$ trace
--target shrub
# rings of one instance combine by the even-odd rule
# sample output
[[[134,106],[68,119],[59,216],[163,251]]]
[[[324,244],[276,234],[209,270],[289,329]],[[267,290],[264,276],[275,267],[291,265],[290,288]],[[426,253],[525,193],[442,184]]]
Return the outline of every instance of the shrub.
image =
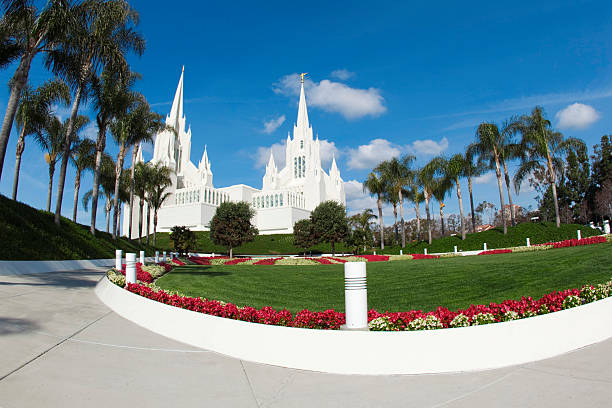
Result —
[[[461,313],[457,315],[456,315],[450,323],[449,326],[452,327],[466,327],[470,326],[470,318],[462,313]]]
[[[395,331],[399,329],[396,324],[392,323],[389,316],[381,316],[371,320],[368,324],[369,330],[374,331]]]
[[[110,281],[115,284],[121,287],[125,287],[125,276],[118,272],[114,269],[112,269],[107,272],[107,275]]]
[[[495,317],[490,313],[478,313],[472,317],[472,325],[483,325],[493,323],[495,322]]]
[[[567,297],[566,297],[563,302],[563,309],[567,309],[582,305],[582,299],[578,296],[571,295]]]
[[[185,226],[173,226],[169,235],[170,240],[173,242],[174,249],[182,255],[186,254],[195,248],[196,244],[196,237],[195,233]]]
[[[429,315],[425,317],[419,317],[409,322],[406,330],[412,330],[410,331],[421,330],[431,330],[443,328],[442,323],[439,318],[433,315]]]

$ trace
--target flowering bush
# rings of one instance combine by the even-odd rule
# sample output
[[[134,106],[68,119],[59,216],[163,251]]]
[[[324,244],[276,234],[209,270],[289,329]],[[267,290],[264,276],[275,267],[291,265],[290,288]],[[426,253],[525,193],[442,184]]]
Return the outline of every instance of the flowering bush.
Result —
[[[579,296],[571,295],[567,297],[566,297],[563,302],[563,309],[567,309],[582,305],[582,300]]]
[[[233,258],[235,259],[228,260],[223,263],[225,265],[236,265],[240,263],[244,262],[250,259],[251,258]]]
[[[507,253],[511,253],[514,252],[510,249],[495,249],[493,250],[489,250],[480,252],[478,255],[490,255]]]
[[[282,258],[276,261],[275,264],[276,265],[315,265],[319,263],[315,260],[310,258],[308,258],[286,257],[288,258]]]
[[[368,262],[372,262],[387,261],[389,260],[389,256],[383,255],[360,255],[357,257],[365,259]]]
[[[152,264],[150,265],[143,265],[141,266],[141,270],[150,274],[153,280],[158,278],[160,277],[167,272],[167,271],[166,267],[159,265]]]
[[[496,319],[495,318],[492,313],[478,313],[472,317],[472,325],[483,325],[487,324],[494,323]]]
[[[392,322],[389,316],[385,315],[386,316],[381,316],[373,319],[369,321],[368,325],[369,331],[395,331],[399,330],[396,324]]]
[[[605,236],[594,236],[580,239],[572,239],[556,242],[551,242],[539,245],[551,245],[555,248],[561,248],[577,246],[588,245],[602,243],[608,242],[607,241]]]
[[[408,326],[405,330],[430,330],[439,329],[443,328],[443,325],[439,318],[433,315],[429,315],[425,317],[419,317],[409,322]]]
[[[199,265],[203,265],[207,266],[211,265],[210,258],[204,257],[199,257],[191,256],[193,257],[189,257],[189,260],[195,264]]]
[[[125,276],[121,274],[121,273],[114,269],[110,269],[107,273],[107,276],[111,282],[121,287],[125,287]]]
[[[265,258],[254,262],[253,264],[256,265],[273,265],[279,260],[283,258]]]
[[[184,266],[185,264],[185,263],[181,261],[177,258],[174,258],[170,260],[170,264],[171,263],[177,266]]]
[[[458,313],[453,319],[448,326],[453,327],[466,327],[470,326],[470,318],[462,313]]]
[[[154,280],[150,273],[147,272],[142,270],[142,264],[140,263],[136,263],[136,277],[138,281],[147,282],[145,283],[150,283]],[[122,264],[122,270],[120,271],[125,277],[126,271],[126,264]]]

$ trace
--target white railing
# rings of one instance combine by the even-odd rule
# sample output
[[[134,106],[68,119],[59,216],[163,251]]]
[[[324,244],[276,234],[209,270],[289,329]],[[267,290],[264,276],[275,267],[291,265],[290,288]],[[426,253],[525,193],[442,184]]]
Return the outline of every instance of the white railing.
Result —
[[[251,205],[256,209],[258,209],[288,207],[293,207],[305,209],[305,198],[303,194],[287,190],[282,191],[274,191],[257,193],[253,195]]]
[[[166,206],[179,206],[197,203],[202,203],[217,206],[224,202],[230,201],[229,195],[226,193],[210,187],[192,187],[190,188],[177,189],[166,201]]]

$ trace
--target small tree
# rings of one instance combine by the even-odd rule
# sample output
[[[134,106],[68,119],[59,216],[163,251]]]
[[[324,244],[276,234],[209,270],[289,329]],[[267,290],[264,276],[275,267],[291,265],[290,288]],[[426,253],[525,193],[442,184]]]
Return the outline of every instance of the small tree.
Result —
[[[316,239],[323,242],[327,242],[331,244],[332,256],[335,256],[335,243],[344,241],[348,236],[349,232],[348,221],[346,217],[346,210],[343,205],[335,201],[325,201],[316,207],[311,214],[311,221],[313,225],[313,229]]]
[[[210,237],[214,244],[228,247],[230,259],[233,258],[233,248],[254,240],[258,234],[258,230],[251,224],[251,220],[255,214],[254,211],[247,202],[223,202],[217,209],[210,223]]]
[[[303,249],[304,255],[306,257],[306,251],[313,246],[317,244],[317,241],[313,229],[313,225],[310,219],[303,219],[296,222],[293,227],[293,244],[297,247]]]
[[[171,232],[169,236],[170,239],[173,243],[174,249],[182,255],[184,255],[196,246],[196,237],[195,233],[185,226],[175,226],[171,228]]]

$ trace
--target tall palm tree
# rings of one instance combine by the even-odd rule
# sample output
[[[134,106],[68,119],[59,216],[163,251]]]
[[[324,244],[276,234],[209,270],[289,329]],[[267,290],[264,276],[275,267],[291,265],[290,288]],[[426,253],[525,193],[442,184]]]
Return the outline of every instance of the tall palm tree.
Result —
[[[500,131],[500,159],[504,173],[504,176],[510,209],[510,215],[512,226],[516,226],[516,219],[512,196],[511,192],[510,179],[508,168],[508,162],[517,159],[523,160],[524,155],[525,153],[524,148],[521,144],[514,141],[514,137],[520,128],[520,118],[513,117],[504,122]]]
[[[370,195],[376,196],[377,200],[377,204],[379,216],[378,215],[379,222],[380,234],[381,250],[384,250],[384,224],[382,210],[382,203],[383,198],[386,188],[384,181],[375,172],[371,172],[366,179],[363,184],[363,190],[364,192],[368,191]]]
[[[148,185],[152,177],[151,166],[142,162],[138,162],[135,166],[134,177],[134,193],[139,199],[139,211],[138,234],[138,240],[140,245],[142,238],[143,211],[146,198],[146,194],[149,189]]]
[[[439,205],[439,211],[441,222],[441,229],[442,237],[446,235],[444,216],[444,209],[445,205],[444,201],[452,188],[452,183],[450,179],[444,175],[437,179],[437,183],[432,191],[433,197],[438,201]]]
[[[156,248],[156,232],[158,217],[158,211],[161,207],[166,199],[170,196],[171,193],[165,191],[167,187],[172,184],[171,173],[172,175],[172,170],[160,163],[156,163],[152,168],[152,174],[150,186],[148,193],[148,200],[154,213],[153,221],[154,231],[154,245]]]
[[[19,105],[17,109],[15,120],[19,134],[16,149],[16,156],[14,180],[13,184],[12,199],[16,200],[17,192],[18,188],[21,160],[25,147],[25,141],[27,136],[39,133],[43,130],[52,113],[52,104],[62,102],[68,104],[70,99],[69,89],[67,85],[61,81],[57,80],[52,80],[44,83],[34,90],[27,85],[23,89]]]
[[[436,187],[435,170],[432,166],[425,166],[418,172],[418,181],[421,186],[423,186],[423,193],[426,206],[426,211],[428,234],[428,243],[431,244],[432,242],[431,217],[430,211],[430,207],[429,203],[433,195],[433,191]]]
[[[463,241],[466,237],[465,219],[464,215],[462,194],[459,180],[467,175],[469,165],[462,154],[454,154],[448,161],[446,169],[446,176],[455,184],[459,207],[461,222],[461,235]]]
[[[126,114],[121,116],[111,124],[111,132],[116,142],[119,146],[119,151],[116,162],[115,201],[115,210],[113,218],[113,224],[114,228],[113,239],[117,236],[116,231],[118,228],[118,198],[119,183],[123,167],[126,152],[130,147],[135,146],[141,142],[151,141],[155,133],[162,129],[165,126],[162,120],[162,116],[150,110],[150,107],[143,97],[138,99],[134,106]],[[133,191],[130,187],[130,202],[133,202]]]
[[[100,181],[99,185],[105,198],[106,228],[106,232],[109,233],[110,226],[111,212],[113,204],[113,200],[115,175],[115,164],[112,158],[107,153],[102,156],[100,171]],[[87,211],[90,200],[92,204],[92,212],[93,210],[93,201],[94,189],[92,188],[82,197],[83,208]]]
[[[418,176],[421,170],[415,170],[411,176],[408,182],[408,189],[406,195],[415,205],[415,209],[417,229],[417,241],[421,241],[420,208],[420,203],[425,202],[425,197],[421,189]]]
[[[474,208],[474,204],[472,184],[473,178],[483,175],[487,169],[483,162],[479,160],[474,162],[476,146],[473,142],[466,149],[464,157],[466,165],[466,176],[468,180],[468,186],[470,198],[471,221],[472,227],[472,233],[476,233],[476,220]]]
[[[72,148],[71,161],[75,168],[75,185],[72,220],[76,222],[80,186],[82,173],[86,170],[93,170],[95,162],[95,142],[88,139],[84,139],[79,141],[73,149]]]
[[[108,66],[123,71],[127,64],[125,57],[128,52],[132,51],[140,55],[144,50],[145,44],[142,36],[133,29],[138,20],[138,15],[125,0],[104,1],[100,0],[93,0],[80,3],[77,7],[78,22],[69,27],[66,34],[58,48],[49,53],[49,58],[46,59],[46,66],[52,69],[54,73],[66,79],[71,85],[75,91],[66,137],[67,141],[72,130],[81,100],[87,96],[87,87],[102,67]],[[69,152],[65,152],[62,159],[58,184],[57,202],[55,212],[55,223],[59,225],[60,220],[64,186]]]
[[[505,212],[505,208],[503,192],[501,165],[501,158],[503,146],[502,139],[498,126],[493,123],[482,122],[478,127],[476,133],[476,141],[473,145],[473,152],[479,156],[478,160],[486,164],[488,168],[495,169],[498,185],[501,208],[502,221],[504,234],[507,234],[507,226]]]
[[[372,209],[366,209],[360,213],[353,215],[350,219],[354,225],[356,227],[360,229],[363,235],[363,249],[365,253],[366,249],[367,236],[371,232],[371,227],[372,219],[379,218],[374,214]]]
[[[522,135],[521,144],[525,150],[520,166],[514,177],[515,188],[518,190],[522,181],[535,171],[546,175],[545,180],[551,186],[555,210],[556,227],[560,227],[560,219],[556,186],[557,180],[557,172],[563,170],[563,154],[571,150],[585,148],[584,142],[576,138],[569,138],[565,139],[561,133],[552,130],[550,121],[546,119],[542,107],[536,106],[530,115],[522,115],[517,129]]]
[[[390,190],[390,195],[395,196],[396,200],[389,200],[394,206],[394,215],[396,215],[396,203],[399,204],[401,224],[401,244],[403,249],[405,246],[405,230],[403,204],[406,189],[405,188],[409,181],[412,174],[411,166],[416,158],[412,155],[404,155],[401,159],[395,158],[381,163],[375,168],[382,176],[386,180]],[[397,240],[397,215],[395,227]]]
[[[0,31],[2,35],[2,44],[0,64],[3,68],[9,63],[18,59],[19,63],[9,83],[10,94],[0,133],[0,178],[1,178],[6,149],[22,92],[27,83],[32,61],[38,54],[55,49],[62,40],[67,29],[74,24],[74,11],[75,7],[72,2],[65,0],[54,0],[46,2],[46,6],[41,9],[37,8],[34,1],[23,0],[19,1],[3,0],[1,3],[4,13],[0,20]]]
[[[90,228],[90,233],[94,236],[97,214],[98,192],[99,190],[103,155],[106,145],[106,132],[109,125],[112,121],[126,112],[135,99],[135,95],[131,88],[138,77],[132,73],[127,69],[123,70],[111,69],[111,67],[106,67],[99,77],[92,78],[91,89],[91,96],[93,109],[96,113],[96,121],[98,129],[96,144],[96,158],[94,172],[93,190],[91,199],[92,201],[92,210]]]

